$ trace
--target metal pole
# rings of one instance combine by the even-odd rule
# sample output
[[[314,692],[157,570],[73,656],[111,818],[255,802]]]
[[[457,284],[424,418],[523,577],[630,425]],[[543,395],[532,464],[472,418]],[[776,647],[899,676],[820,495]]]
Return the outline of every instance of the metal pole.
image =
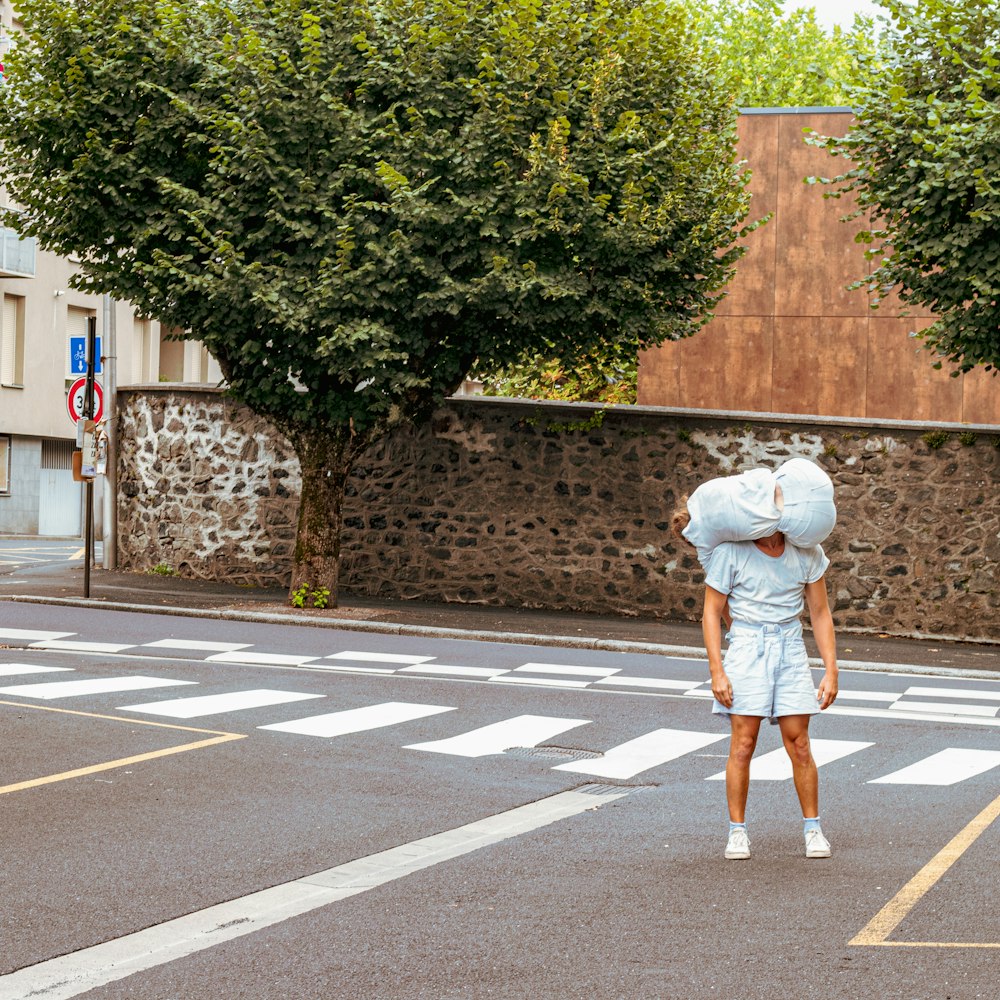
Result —
[[[90,316],[88,320],[87,361],[86,383],[84,399],[84,420],[93,420],[94,412],[94,382],[96,343],[96,331],[97,321],[96,316]],[[86,505],[85,510],[85,553],[84,576],[84,598],[90,598],[90,580],[94,549],[93,526],[93,481],[89,478],[85,485]]]
[[[104,413],[107,438],[107,465],[104,483],[103,508],[103,569],[112,570],[117,569],[117,450],[116,401],[117,389],[116,300],[105,294],[104,299],[104,322],[103,363],[105,396],[104,401]]]

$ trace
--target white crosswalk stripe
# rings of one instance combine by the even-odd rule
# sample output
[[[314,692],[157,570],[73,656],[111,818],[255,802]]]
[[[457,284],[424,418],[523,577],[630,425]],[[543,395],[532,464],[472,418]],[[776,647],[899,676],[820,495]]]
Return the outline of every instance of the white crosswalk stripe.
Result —
[[[590,720],[561,718],[532,715],[520,715],[449,738],[435,741],[407,745],[404,749],[411,749],[472,758],[500,754],[513,747],[532,747],[545,740],[550,739],[570,729],[589,724]]]
[[[869,784],[893,784],[947,786],[959,783],[1000,766],[1000,751],[953,748],[948,748],[892,773],[872,780]]]
[[[0,694],[48,700],[99,694],[115,693],[183,685],[194,685],[198,682],[135,675],[116,678],[103,678],[28,684],[0,688]]]
[[[77,633],[69,632],[18,629],[0,627],[0,639],[24,641],[37,641],[54,640],[71,636]]]
[[[73,668],[67,667],[46,666],[38,665],[13,663],[9,664],[0,665],[0,677],[6,677],[28,675],[52,672],[73,672]]]
[[[727,738],[725,734],[668,729],[659,729],[608,750],[602,758],[562,764],[552,768],[557,770],[611,778],[628,779],[642,772]]]
[[[325,659],[346,660],[361,662],[370,662],[405,665],[420,664],[434,659],[436,657],[405,654],[393,654],[372,652],[354,651],[348,650],[326,656]]]
[[[489,678],[489,683],[504,683],[551,687],[585,688],[590,685],[591,681],[576,680],[557,678],[546,678],[534,676],[525,676],[508,673]]]
[[[126,649],[133,648],[133,644],[125,644],[58,639],[47,639],[31,643],[31,648],[43,650],[85,652],[114,654]]]
[[[407,666],[400,669],[399,673],[414,673],[430,675],[461,677],[477,679],[487,679],[509,673],[506,669],[427,663]]]
[[[261,726],[259,729],[327,738],[331,738],[390,726],[456,710],[452,707],[394,702],[389,702],[344,711],[313,716],[287,722]]]
[[[514,668],[518,672],[524,672],[598,678],[605,678],[620,673],[620,669],[557,664],[538,662],[529,662]]]
[[[213,653],[232,652],[248,648],[253,644],[247,643],[235,643],[200,640],[170,639],[164,639],[142,644],[142,648],[171,649],[180,650],[209,652]]]
[[[751,762],[750,773],[750,781],[783,781],[792,779],[792,768],[790,759],[785,749],[781,748],[753,758]],[[834,740],[813,738],[810,742],[814,759],[819,767],[855,753],[872,746],[870,742]],[[707,780],[724,781],[726,776],[725,771],[710,776]]]
[[[306,656],[294,654],[264,653],[244,652],[238,650],[215,654],[207,657],[205,662],[211,662],[254,665],[296,666],[307,664],[320,658],[314,656]]]
[[[991,691],[972,689],[911,686],[903,693],[903,697],[924,697],[977,700],[996,702],[1000,707],[1000,687]]]
[[[933,702],[898,700],[889,706],[889,710],[907,712],[920,711],[938,714],[954,714],[989,718],[996,717],[1000,709],[1000,705],[965,704],[946,702]]]
[[[266,689],[250,690],[169,700],[136,705],[121,706],[121,710],[138,712],[170,718],[189,719],[235,711],[241,711],[326,697],[322,695]]]
[[[699,681],[684,681],[668,679],[617,675],[602,678],[594,683],[604,686],[619,686],[666,690],[670,690],[687,693],[701,686],[703,682]]]

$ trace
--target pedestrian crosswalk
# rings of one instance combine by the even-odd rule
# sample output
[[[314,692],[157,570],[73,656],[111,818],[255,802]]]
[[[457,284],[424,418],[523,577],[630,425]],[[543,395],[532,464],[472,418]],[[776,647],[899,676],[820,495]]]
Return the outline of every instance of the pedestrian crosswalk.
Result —
[[[261,731],[330,741],[377,730],[394,730],[433,716],[456,715],[450,732],[437,740],[400,743],[402,749],[462,758],[499,756],[540,746],[592,723],[588,718],[522,714],[466,729],[457,706],[388,700],[259,724],[258,716],[246,723]],[[1000,767],[1000,751],[958,746],[946,747],[885,774],[873,742],[814,738],[811,745],[818,767],[827,767],[848,757],[864,761],[857,777],[869,784],[943,786],[970,780]],[[551,770],[626,781],[687,758],[700,758],[699,752],[729,739],[727,732],[660,728],[632,735],[618,744],[575,754],[586,759],[572,759],[555,765]],[[0,687],[1,698],[47,701],[125,694],[137,691],[199,686],[198,682],[150,675],[126,675],[65,679],[73,668],[27,663],[0,664],[0,676],[17,682]],[[285,708],[307,702],[330,702],[327,695],[283,689],[257,688],[168,698],[116,705],[118,711],[181,720],[226,715],[228,725],[237,726],[240,713]],[[791,781],[792,773],[788,755],[782,747],[756,756],[751,765],[750,781]],[[702,775],[706,781],[724,781],[725,771]],[[572,742],[579,745],[582,736],[575,732]],[[406,669],[426,666],[407,662]]]
[[[415,652],[385,652],[343,649],[320,655],[259,649],[251,643],[179,638],[157,638],[133,644],[91,641],[71,632],[0,627],[0,642],[25,644],[30,650],[158,656],[173,653],[199,658],[202,662],[249,666],[305,668],[311,670],[377,675],[408,674],[480,682],[492,685],[631,692],[655,696],[712,699],[705,662],[683,657],[660,657],[658,662],[669,667],[675,664],[679,673],[700,672],[700,678],[645,676],[614,666],[528,661],[507,668],[439,661],[436,656]],[[912,684],[902,677],[896,691],[871,690],[845,685],[828,714],[876,718],[925,719],[936,722],[946,718],[970,726],[1000,726],[1000,684],[987,682],[988,688],[934,686],[928,683]]]

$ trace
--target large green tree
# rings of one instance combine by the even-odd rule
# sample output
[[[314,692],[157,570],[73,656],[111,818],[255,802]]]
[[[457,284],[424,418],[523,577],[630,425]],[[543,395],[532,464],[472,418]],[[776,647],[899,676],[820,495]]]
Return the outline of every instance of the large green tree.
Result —
[[[853,192],[862,212],[871,212],[872,227],[858,238],[870,243],[869,255],[878,265],[867,283],[878,300],[895,291],[904,303],[931,309],[937,318],[920,336],[938,357],[937,367],[948,361],[955,375],[981,365],[994,371],[1000,364],[1000,4],[997,0],[880,0],[891,13],[892,26],[885,39],[887,64],[883,79],[855,92],[856,123],[845,138],[824,140],[829,151],[851,159],[851,168],[835,180],[839,192]]]
[[[591,355],[609,343],[631,351],[697,330],[731,273],[748,204],[728,99],[714,85],[687,5],[663,0],[311,0],[20,0],[25,33],[10,60],[0,111],[1,175],[22,210],[15,224],[46,248],[81,260],[80,287],[113,295],[204,342],[222,366],[229,393],[274,422],[291,440],[302,466],[302,498],[292,583],[336,588],[343,492],[353,461],[399,420],[420,420],[476,366],[491,371],[542,351],[565,358]]]

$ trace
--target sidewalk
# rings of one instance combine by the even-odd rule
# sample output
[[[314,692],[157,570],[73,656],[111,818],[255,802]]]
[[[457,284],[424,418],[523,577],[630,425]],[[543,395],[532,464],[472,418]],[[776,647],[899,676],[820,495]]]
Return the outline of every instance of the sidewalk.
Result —
[[[122,610],[340,628],[381,633],[427,635],[485,641],[519,642],[553,646],[704,656],[700,623],[462,604],[375,599],[345,593],[338,608],[321,611],[291,608],[284,589],[260,589],[174,577],[91,569],[90,600],[84,600],[84,574],[81,565],[62,562],[0,570],[0,599],[57,605],[90,606]],[[1000,678],[1000,644],[904,638],[839,631],[838,652],[842,666],[921,667],[928,671],[976,671]]]

